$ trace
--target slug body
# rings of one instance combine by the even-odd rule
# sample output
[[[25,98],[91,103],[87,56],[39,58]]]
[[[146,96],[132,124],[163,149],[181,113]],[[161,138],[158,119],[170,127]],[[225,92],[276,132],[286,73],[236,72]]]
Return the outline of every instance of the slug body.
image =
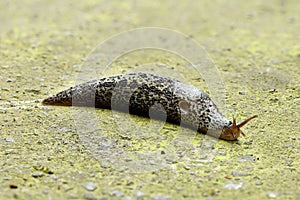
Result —
[[[42,103],[46,105],[79,106],[88,106],[100,108],[104,108],[117,110],[137,115],[163,120],[192,128],[202,133],[226,140],[235,140],[244,133],[239,129],[249,121],[257,116],[252,117],[237,125],[235,119],[232,122],[225,118],[219,111],[208,95],[193,86],[185,84],[176,80],[152,74],[144,73],[131,73],[129,74],[108,77],[80,84],[63,91],[52,97],[45,99]]]

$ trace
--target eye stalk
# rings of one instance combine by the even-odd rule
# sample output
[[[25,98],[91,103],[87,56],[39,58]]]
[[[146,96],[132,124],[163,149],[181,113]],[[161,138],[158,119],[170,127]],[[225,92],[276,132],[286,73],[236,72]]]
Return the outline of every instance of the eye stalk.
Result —
[[[220,136],[220,139],[229,140],[236,140],[240,135],[247,136],[239,129],[242,127],[246,124],[251,120],[257,117],[257,115],[256,115],[249,118],[238,124],[236,124],[236,120],[234,117],[232,125],[226,129],[225,130]]]

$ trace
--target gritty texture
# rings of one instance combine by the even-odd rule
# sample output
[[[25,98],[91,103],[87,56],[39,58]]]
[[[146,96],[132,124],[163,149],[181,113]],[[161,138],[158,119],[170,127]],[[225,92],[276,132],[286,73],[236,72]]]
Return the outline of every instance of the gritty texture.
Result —
[[[0,84],[0,199],[164,199],[267,199],[299,199],[300,139],[300,48],[299,33],[300,27],[299,0],[275,1],[224,1],[220,0],[186,1],[179,4],[175,1],[78,1],[41,1],[0,1]],[[106,109],[97,109],[95,113],[100,130],[88,134],[96,139],[105,137],[110,144],[108,151],[99,148],[99,143],[103,144],[106,140],[96,140],[94,149],[83,142],[73,117],[73,109],[69,107],[41,106],[42,99],[75,85],[75,78],[80,70],[80,66],[97,44],[118,33],[134,27],[155,26],[175,29],[188,35],[206,48],[220,72],[226,91],[226,112],[221,111],[229,120],[234,115],[239,121],[254,113],[260,117],[245,127],[246,137],[234,142],[218,140],[212,141],[202,134],[195,135],[177,131],[180,127],[172,124],[166,124],[159,130],[147,135],[142,133],[157,123],[145,118],[129,116],[135,123],[119,126],[116,120],[128,119],[128,114],[124,116]],[[106,75],[130,73],[144,63],[155,63],[156,68],[167,68],[174,73],[163,74],[168,75],[178,72],[183,75],[187,83],[201,89],[210,95],[204,83],[196,77],[194,71],[186,70],[187,62],[177,56],[150,50],[131,52],[113,62]],[[100,160],[95,158],[100,150],[107,153]],[[151,169],[142,171],[142,160]],[[92,185],[95,190],[89,190],[85,184]],[[138,159],[142,155],[149,160]],[[128,154],[126,160],[121,154]],[[157,156],[150,157],[153,151]],[[129,131],[120,131],[121,127]]]
[[[91,81],[72,87],[44,100],[43,104],[47,105],[84,106],[90,106],[100,108],[110,108],[134,114],[167,121],[188,126],[203,133],[207,133],[207,130],[219,132],[218,136],[233,123],[220,114],[216,106],[206,94],[200,90],[190,85],[185,84],[173,79],[153,74],[145,73],[140,72],[114,76]]]

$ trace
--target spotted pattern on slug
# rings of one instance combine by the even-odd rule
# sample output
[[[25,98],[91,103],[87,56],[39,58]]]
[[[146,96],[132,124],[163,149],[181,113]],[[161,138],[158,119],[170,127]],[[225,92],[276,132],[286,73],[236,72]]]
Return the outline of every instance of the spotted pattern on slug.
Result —
[[[113,109],[125,112],[128,111],[132,114],[149,117],[149,111],[151,108],[152,118],[161,119],[166,113],[167,121],[178,124],[184,125],[203,133],[206,133],[225,140],[236,140],[242,133],[237,125],[226,119],[219,111],[208,95],[193,86],[185,84],[173,79],[153,74],[145,73],[131,73],[129,74],[108,77],[83,83],[70,88],[44,100],[43,104],[49,105],[80,106],[90,106],[100,108],[104,108]]]

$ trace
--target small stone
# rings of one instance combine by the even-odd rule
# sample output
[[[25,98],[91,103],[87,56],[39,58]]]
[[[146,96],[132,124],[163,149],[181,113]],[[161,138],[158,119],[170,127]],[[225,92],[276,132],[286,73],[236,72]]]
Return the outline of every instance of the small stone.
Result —
[[[175,163],[177,163],[177,159],[179,159],[173,155],[168,155],[166,158],[167,161],[174,164]]]
[[[249,171],[253,171],[253,167],[249,165],[244,165],[243,168],[249,170]]]
[[[239,94],[242,95],[246,95],[246,92],[244,91],[239,91]]]
[[[262,185],[264,183],[260,180],[258,181],[256,181],[255,184],[258,185]]]
[[[111,197],[112,196],[119,197],[123,197],[124,195],[124,193],[120,191],[116,190],[114,190],[110,192]]]
[[[71,132],[71,130],[65,127],[61,128],[59,128],[58,131],[63,133],[70,132]]]
[[[6,79],[6,82],[12,82],[12,80],[13,79],[10,78]]]
[[[93,191],[97,189],[97,188],[96,184],[95,184],[91,182],[87,183],[82,185],[85,189],[89,191]]]
[[[74,194],[67,194],[67,198],[70,199],[79,199],[77,198],[79,197]]]
[[[143,198],[147,196],[148,195],[140,191],[136,191],[135,193],[135,197],[138,199],[139,198]]]
[[[171,199],[171,196],[167,195],[157,195],[159,196],[155,196],[151,199],[156,200],[166,200]]]
[[[108,163],[101,161],[100,162],[100,166],[103,168],[108,168],[109,167]]]
[[[255,162],[256,160],[256,158],[250,155],[244,155],[246,156],[241,156],[235,159],[238,161],[241,162]]]
[[[7,88],[0,88],[4,91],[9,91],[9,89]]]
[[[275,102],[277,102],[281,99],[278,97],[273,97],[275,98],[270,98],[270,101]]]
[[[225,188],[230,189],[235,189],[236,190],[242,187],[244,183],[243,182],[240,182],[236,183],[230,183],[225,185]]]
[[[44,176],[44,173],[42,172],[36,172],[31,175],[35,178],[42,177]]]
[[[279,195],[279,193],[277,192],[266,192],[266,195],[270,198],[277,198]]]
[[[232,171],[232,175],[236,177],[239,176],[246,176],[249,174],[247,172],[237,171]]]
[[[275,89],[271,89],[270,88],[269,93],[274,93],[278,91]]]
[[[84,199],[91,200],[96,200],[96,197],[91,193],[87,193],[85,194],[84,195]]]
[[[108,200],[108,197],[101,197],[99,198],[97,199],[99,200]]]
[[[14,149],[6,149],[4,154],[6,155],[13,154],[15,153]]]
[[[14,98],[19,99],[19,96],[18,96],[14,94],[14,95],[11,96]]]
[[[166,64],[158,62],[155,64],[159,67],[165,67],[166,65]]]
[[[8,142],[15,142],[14,138],[6,138],[5,141]]]
[[[281,62],[277,59],[273,59],[271,60],[272,64],[277,64]]]
[[[42,91],[40,89],[32,88],[29,88],[25,89],[25,92],[38,94]]]
[[[41,192],[46,195],[49,194],[49,190],[46,190],[46,189]]]
[[[186,165],[184,165],[184,169],[189,170],[190,170],[190,167]]]

